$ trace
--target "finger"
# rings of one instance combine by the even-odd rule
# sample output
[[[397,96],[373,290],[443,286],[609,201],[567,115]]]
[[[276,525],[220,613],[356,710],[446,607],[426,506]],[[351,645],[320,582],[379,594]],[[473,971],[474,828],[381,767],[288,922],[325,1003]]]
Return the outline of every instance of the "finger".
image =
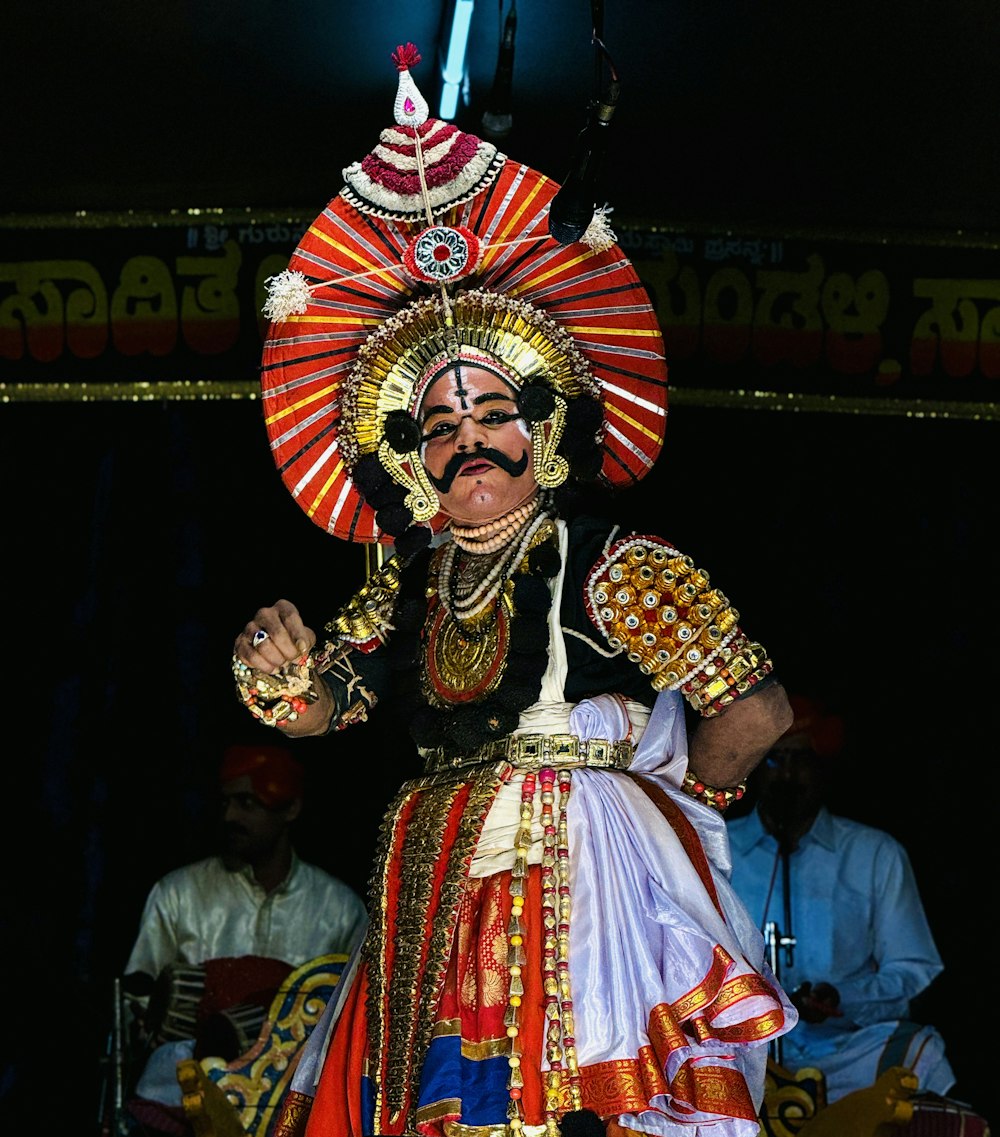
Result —
[[[300,660],[315,642],[315,633],[304,625],[296,607],[288,601],[279,601],[273,606],[259,609],[237,638],[234,650],[236,655],[253,668],[271,673],[275,672],[288,663]]]
[[[247,624],[235,641],[234,652],[247,665],[261,671],[272,672],[278,669],[286,661],[267,630],[261,626],[261,621],[256,618]]]
[[[252,620],[247,623],[236,640],[236,654],[251,667],[273,673],[295,655],[295,648],[283,626],[280,614],[276,607],[258,609]]]
[[[300,656],[311,649],[316,643],[316,634],[311,628],[305,625],[296,606],[287,600],[279,600],[274,607],[280,614],[283,626],[294,646],[295,652]]]

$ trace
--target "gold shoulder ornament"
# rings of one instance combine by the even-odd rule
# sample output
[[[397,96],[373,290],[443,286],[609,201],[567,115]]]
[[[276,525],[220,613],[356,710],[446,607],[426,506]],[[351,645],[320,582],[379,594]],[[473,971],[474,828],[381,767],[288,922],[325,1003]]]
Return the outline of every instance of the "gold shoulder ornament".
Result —
[[[739,614],[721,590],[710,587],[709,575],[690,558],[657,537],[632,536],[613,543],[590,572],[585,585],[586,604],[591,620],[613,648],[624,652],[650,679],[654,691],[680,690],[692,707],[705,717],[714,716],[755,685],[774,667],[761,644],[751,642],[738,626]]]

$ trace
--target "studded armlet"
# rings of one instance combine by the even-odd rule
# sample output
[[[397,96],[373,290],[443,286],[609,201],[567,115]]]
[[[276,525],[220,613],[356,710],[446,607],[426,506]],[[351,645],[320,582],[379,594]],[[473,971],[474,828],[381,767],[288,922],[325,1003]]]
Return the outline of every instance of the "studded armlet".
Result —
[[[400,586],[400,563],[398,555],[394,555],[369,577],[366,583],[325,626],[325,632],[338,643],[348,643],[366,653],[372,651],[385,641],[385,633],[392,630],[391,621]]]
[[[750,641],[738,626],[739,613],[720,590],[709,587],[709,575],[686,556],[656,537],[634,536],[613,543],[591,571],[584,586],[588,615],[612,648],[623,651],[651,680],[654,691],[680,690],[691,706],[706,718],[717,714],[767,676],[774,666],[761,645]]]
[[[331,639],[314,649],[315,670],[329,679],[339,708],[330,725],[329,731],[339,730],[355,723],[367,720],[368,711],[378,702],[377,694],[355,667],[351,657],[354,649],[368,655],[385,641],[387,633],[393,630],[392,618],[400,589],[400,558],[395,554],[386,561],[323,628]]]

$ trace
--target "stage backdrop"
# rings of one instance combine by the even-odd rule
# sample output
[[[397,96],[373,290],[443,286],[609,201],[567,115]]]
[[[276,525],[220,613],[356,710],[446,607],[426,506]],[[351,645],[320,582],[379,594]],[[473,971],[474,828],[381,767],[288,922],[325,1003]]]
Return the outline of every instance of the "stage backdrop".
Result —
[[[994,242],[914,233],[885,238],[859,232],[699,229],[611,217],[617,235],[650,290],[665,334],[673,401],[741,406],[757,403],[797,409],[995,418],[1000,367],[1000,279]],[[312,217],[238,210],[7,218],[3,225],[4,260],[0,263],[0,395],[9,400],[121,399],[256,396],[266,279],[281,270]]]

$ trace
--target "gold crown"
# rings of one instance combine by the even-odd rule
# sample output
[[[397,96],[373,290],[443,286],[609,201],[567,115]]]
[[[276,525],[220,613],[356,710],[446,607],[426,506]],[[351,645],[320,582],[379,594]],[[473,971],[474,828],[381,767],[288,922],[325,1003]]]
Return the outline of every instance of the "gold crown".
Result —
[[[542,383],[566,399],[584,395],[600,399],[600,388],[571,334],[524,300],[481,290],[468,290],[448,300],[435,296],[415,301],[372,333],[362,346],[342,396],[340,448],[349,470],[361,456],[381,451],[387,415],[399,409],[415,417],[427,387],[443,368],[461,358],[471,362],[481,353],[485,365],[497,370],[517,389],[530,382]]]

